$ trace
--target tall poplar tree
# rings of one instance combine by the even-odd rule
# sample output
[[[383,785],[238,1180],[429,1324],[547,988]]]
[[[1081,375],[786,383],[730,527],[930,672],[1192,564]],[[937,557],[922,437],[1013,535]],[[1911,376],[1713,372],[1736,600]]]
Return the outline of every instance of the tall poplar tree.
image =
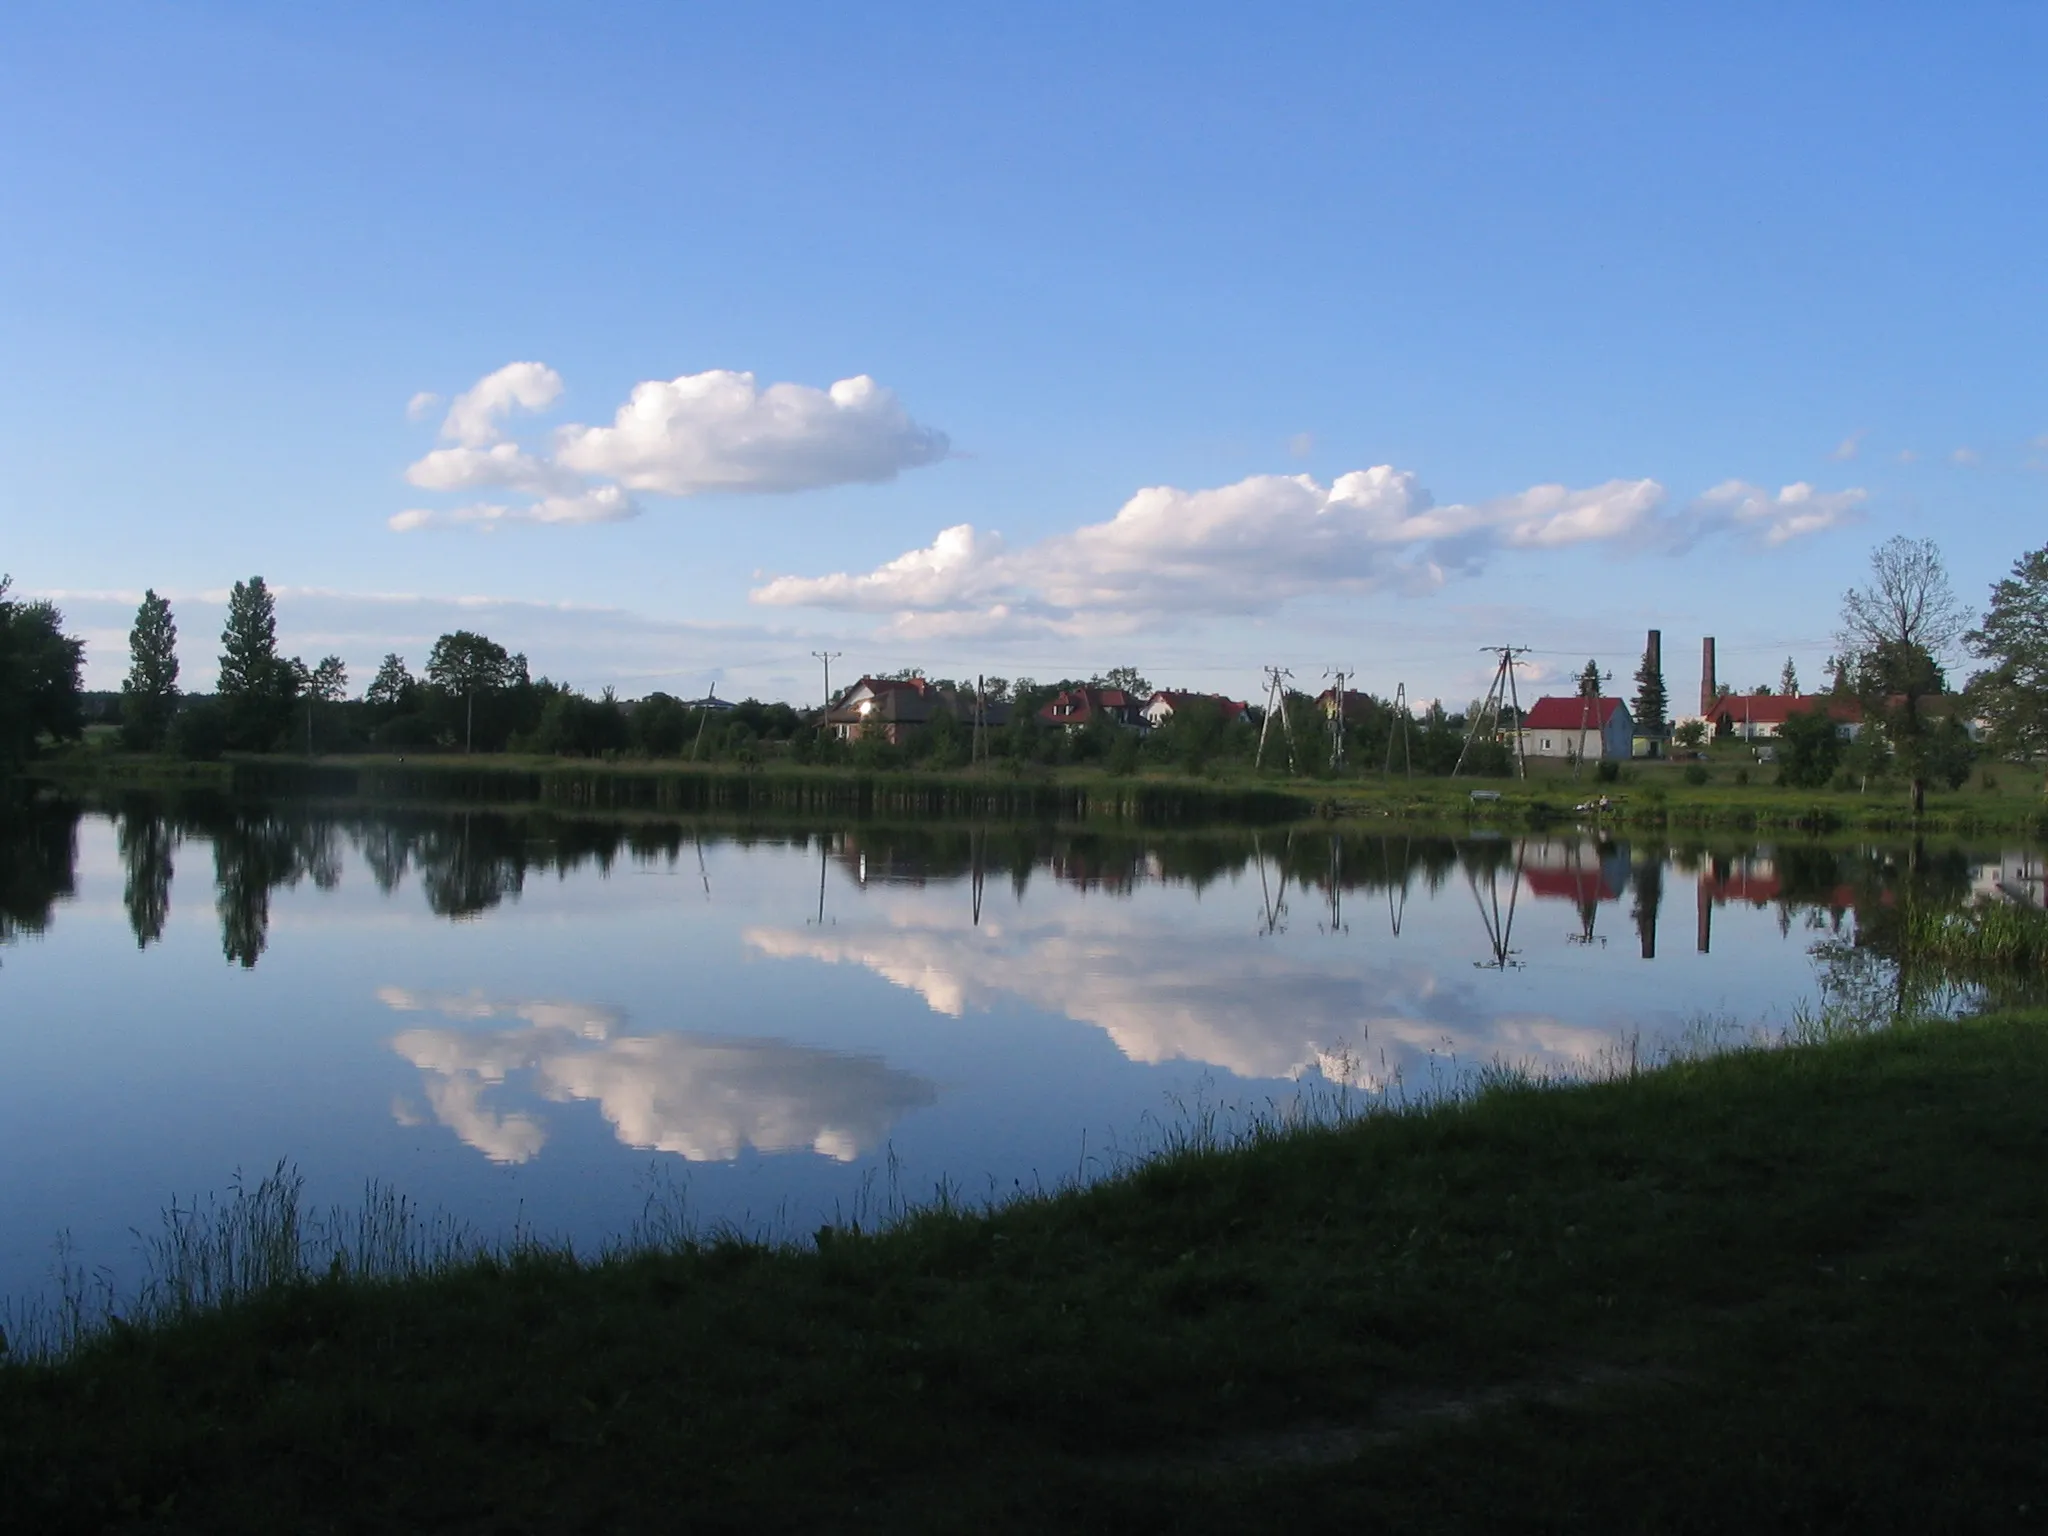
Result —
[[[271,748],[287,721],[297,689],[294,667],[277,655],[274,599],[261,576],[234,585],[222,637],[217,693],[227,710],[230,744],[244,750],[262,751]]]
[[[123,734],[130,748],[151,751],[162,746],[177,704],[179,664],[176,652],[177,631],[169,602],[151,590],[146,591],[129,637],[131,666],[122,686]]]
[[[1666,690],[1657,655],[1647,646],[1635,677],[1637,688],[1634,709],[1636,729],[1644,735],[1660,736],[1666,728],[1668,703]]]

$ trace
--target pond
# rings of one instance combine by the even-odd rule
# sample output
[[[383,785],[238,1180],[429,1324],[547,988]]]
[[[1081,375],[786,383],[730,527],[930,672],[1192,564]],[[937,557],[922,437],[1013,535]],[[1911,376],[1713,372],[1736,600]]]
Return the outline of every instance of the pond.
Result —
[[[629,1230],[655,1192],[694,1218],[788,1237],[944,1181],[969,1198],[1101,1173],[1199,1106],[1286,1105],[1307,1081],[1330,1093],[1414,1088],[1496,1059],[1562,1070],[1655,1053],[1708,1021],[1778,1025],[1817,990],[1815,950],[1876,956],[1903,881],[1944,902],[2040,883],[2040,854],[2016,847],[1634,840],[1589,829],[1465,837],[1305,828],[1201,833],[963,824],[796,826],[140,799],[99,810],[48,804],[5,822],[0,904],[0,1296],[45,1294],[60,1232],[78,1261],[128,1285],[161,1207],[294,1161],[317,1202],[354,1202],[373,1178],[493,1235],[523,1229],[590,1248]]]

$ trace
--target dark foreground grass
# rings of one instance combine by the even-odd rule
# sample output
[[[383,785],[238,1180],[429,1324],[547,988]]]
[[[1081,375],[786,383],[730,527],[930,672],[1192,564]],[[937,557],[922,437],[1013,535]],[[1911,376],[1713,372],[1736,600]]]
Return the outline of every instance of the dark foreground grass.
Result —
[[[982,1215],[931,1211],[879,1236],[832,1235],[804,1254],[724,1240],[586,1266],[538,1254],[393,1285],[307,1281],[167,1327],[116,1331],[61,1362],[0,1370],[0,1506],[21,1530],[1442,1530],[1699,1531],[2032,1529],[2048,1512],[2048,1017],[1907,1028],[1782,1051],[1748,1052],[1578,1089],[1503,1087],[1469,1103],[1163,1159],[1104,1186]]]

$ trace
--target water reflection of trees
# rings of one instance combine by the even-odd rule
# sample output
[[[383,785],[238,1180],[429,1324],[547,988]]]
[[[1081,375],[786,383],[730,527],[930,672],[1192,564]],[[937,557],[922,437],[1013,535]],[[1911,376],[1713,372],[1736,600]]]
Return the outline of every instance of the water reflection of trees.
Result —
[[[124,868],[124,906],[139,949],[161,938],[169,913],[174,864],[173,855],[182,837],[175,823],[164,816],[154,800],[143,800],[126,805],[117,819],[117,844]]]
[[[49,803],[0,805],[0,943],[46,931],[56,904],[74,894],[78,808]]]
[[[1422,834],[1339,826],[1266,831],[1160,832],[1124,827],[957,823],[816,828],[554,815],[546,812],[391,810],[248,804],[212,794],[166,798],[128,796],[113,809],[129,922],[139,945],[155,943],[166,929],[177,849],[195,837],[211,842],[222,951],[231,963],[252,967],[266,951],[274,893],[308,882],[327,890],[340,881],[349,848],[387,896],[415,879],[430,913],[460,921],[518,900],[531,876],[695,860],[714,847],[801,849],[854,883],[961,884],[963,914],[978,922],[987,882],[1007,879],[1020,898],[1035,877],[1115,898],[1147,885],[1183,885],[1201,894],[1222,882],[1248,881],[1263,922],[1292,900],[1332,932],[1353,930],[1360,914],[1351,897],[1384,893],[1379,917],[1398,935],[1410,894],[1440,895],[1452,881],[1480,892],[1488,918],[1498,894],[1502,930],[1483,937],[1496,965],[1512,947],[1505,920],[1555,898],[1572,903],[1580,936],[1595,935],[1599,907],[1620,902],[1645,958],[1656,957],[1661,911],[1674,878],[1697,885],[1699,947],[1710,948],[1712,911],[1727,906],[1774,909],[1785,932],[1796,923],[1882,955],[1897,955],[1904,912],[1913,906],[1952,906],[1970,898],[1973,876],[1994,852],[1955,843],[1845,845],[1798,839],[1763,843],[1701,835],[1650,838]],[[54,902],[71,893],[78,808],[32,801],[0,815],[0,938],[42,929]]]

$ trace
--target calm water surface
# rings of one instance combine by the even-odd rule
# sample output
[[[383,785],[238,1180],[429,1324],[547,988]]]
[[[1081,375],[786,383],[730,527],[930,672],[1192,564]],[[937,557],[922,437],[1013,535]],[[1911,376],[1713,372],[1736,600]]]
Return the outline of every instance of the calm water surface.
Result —
[[[1704,1016],[1777,1024],[1816,990],[1815,942],[1867,940],[1907,865],[1954,900],[2040,871],[2026,850],[1636,844],[1585,833],[1460,839],[1313,833],[1104,835],[1008,827],[737,832],[732,826],[582,822],[532,815],[331,812],[213,805],[198,811],[46,812],[6,836],[0,932],[0,1295],[45,1292],[56,1234],[67,1229],[80,1259],[132,1283],[137,1240],[163,1204],[293,1159],[316,1199],[351,1201],[373,1177],[494,1234],[522,1224],[588,1246],[630,1227],[656,1183],[681,1184],[695,1217],[799,1234],[895,1177],[914,1196],[944,1177],[971,1195],[1100,1171],[1188,1102],[1284,1102],[1309,1077],[1370,1091],[1496,1058],[1569,1068],[1637,1042],[1648,1054]]]

